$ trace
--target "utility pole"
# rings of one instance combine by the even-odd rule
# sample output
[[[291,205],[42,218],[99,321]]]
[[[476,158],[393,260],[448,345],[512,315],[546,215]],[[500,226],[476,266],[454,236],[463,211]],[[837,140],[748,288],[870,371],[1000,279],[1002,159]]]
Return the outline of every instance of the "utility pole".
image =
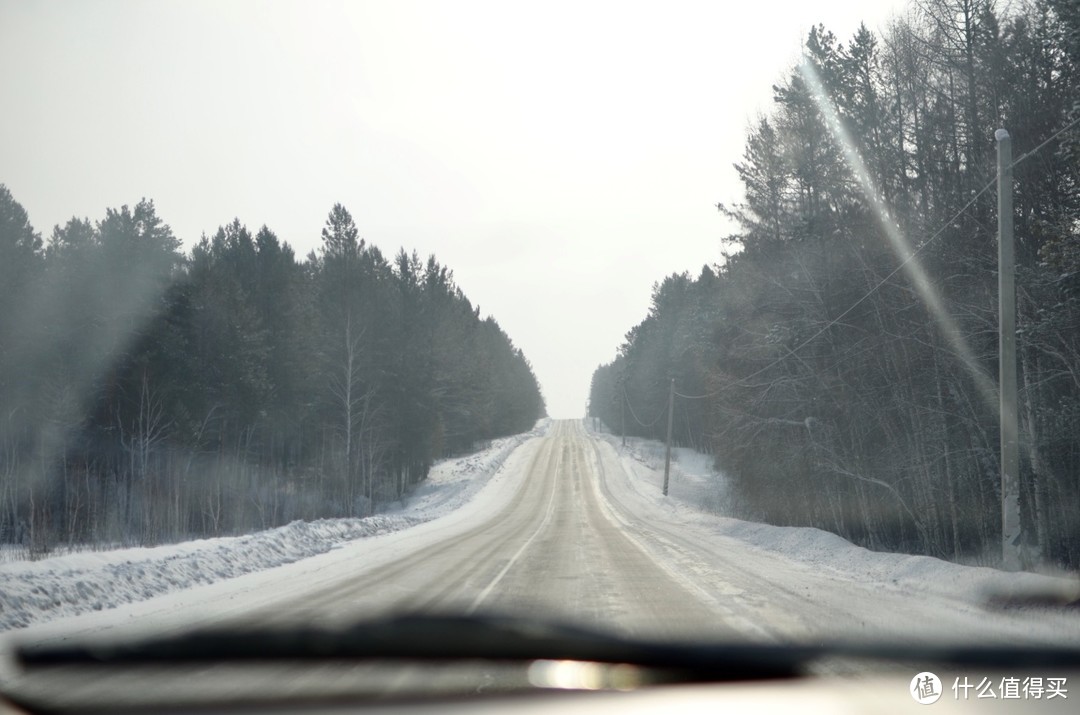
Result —
[[[1020,551],[1021,529],[1019,507],[1019,476],[1016,347],[1015,283],[1012,188],[1013,184],[1011,138],[1005,128],[995,131],[998,164],[999,298],[999,388],[1000,410],[1000,452],[1002,528],[1002,566],[1010,571],[1020,569]]]
[[[624,390],[623,394],[623,398],[620,402],[620,410],[621,432],[622,446],[626,447],[625,411],[626,401],[627,398]]]
[[[673,418],[674,390],[676,379],[672,378],[670,384],[667,426],[666,455],[663,488],[663,495],[667,496],[668,492],[671,454],[671,449]]]

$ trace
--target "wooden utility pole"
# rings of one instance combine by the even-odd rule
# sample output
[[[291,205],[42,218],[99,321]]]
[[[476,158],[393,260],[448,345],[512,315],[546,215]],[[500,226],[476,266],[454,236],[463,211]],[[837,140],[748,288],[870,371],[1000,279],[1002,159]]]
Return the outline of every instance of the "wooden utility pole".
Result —
[[[624,390],[623,394],[623,398],[620,402],[620,410],[621,432],[622,446],[626,446],[625,412],[627,398]]]
[[[1002,562],[1004,569],[1015,570],[1020,568],[1020,551],[1021,529],[1019,509],[1019,475],[1016,346],[1015,283],[1012,189],[1012,162],[1011,139],[1006,129],[996,130],[998,168],[999,290],[999,356],[1000,454],[1002,529]]]
[[[672,378],[670,383],[668,413],[666,447],[666,455],[663,488],[663,495],[667,496],[668,492],[671,454],[671,449],[673,418],[674,390],[676,379]]]

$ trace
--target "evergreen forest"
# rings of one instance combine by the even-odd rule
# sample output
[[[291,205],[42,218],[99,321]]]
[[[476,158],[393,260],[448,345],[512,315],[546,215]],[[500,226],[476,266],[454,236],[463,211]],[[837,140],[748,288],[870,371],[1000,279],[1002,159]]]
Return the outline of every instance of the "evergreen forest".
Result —
[[[322,229],[320,247],[302,260],[266,226],[254,232],[237,219],[202,238],[187,252],[149,200],[107,211],[101,220],[73,218],[43,239],[8,188],[0,184],[0,486],[0,543],[18,544],[38,556],[60,545],[150,544],[272,527],[298,519],[368,515],[381,504],[398,500],[426,477],[435,459],[473,449],[493,438],[529,430],[546,409],[530,363],[492,317],[482,317],[456,284],[448,266],[401,251],[391,259],[363,239],[349,211],[335,204]]]
[[[614,431],[664,440],[670,385],[674,378],[673,442],[711,452],[730,482],[730,514],[776,524],[820,527],[872,548],[996,565],[1001,552],[1001,480],[999,475],[997,166],[995,132],[1003,127],[1011,134],[1016,271],[1022,546],[1025,562],[1080,567],[1080,5],[1073,0],[1032,0],[1002,9],[987,0],[920,0],[879,35],[862,27],[851,38],[838,38],[819,25],[806,38],[802,62],[776,81],[772,108],[748,127],[743,158],[735,167],[745,190],[741,201],[717,206],[739,228],[726,240],[725,263],[667,277],[654,286],[649,314],[628,332],[613,361],[594,371],[589,412]]]

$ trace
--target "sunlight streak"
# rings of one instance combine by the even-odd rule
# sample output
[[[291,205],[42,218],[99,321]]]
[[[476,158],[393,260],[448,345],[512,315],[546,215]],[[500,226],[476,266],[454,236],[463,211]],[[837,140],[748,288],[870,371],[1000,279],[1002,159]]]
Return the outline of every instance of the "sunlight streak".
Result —
[[[913,257],[914,250],[894,219],[849,133],[843,124],[816,69],[808,58],[800,64],[800,71],[808,86],[813,100],[832,139],[841,150],[846,163],[858,185],[863,197],[868,203],[883,229],[891,248],[952,349],[961,359],[970,373],[982,398],[996,416],[999,410],[997,387],[996,381],[978,362],[956,322],[946,309],[931,280],[919,261]]]

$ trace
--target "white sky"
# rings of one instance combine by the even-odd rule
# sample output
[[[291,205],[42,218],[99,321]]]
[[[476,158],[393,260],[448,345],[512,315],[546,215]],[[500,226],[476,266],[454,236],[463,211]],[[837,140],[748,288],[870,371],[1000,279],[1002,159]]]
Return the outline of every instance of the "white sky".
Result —
[[[168,2],[97,0],[49,2],[0,1],[0,176],[43,236],[73,215],[99,220],[107,209],[149,197],[186,246],[237,216],[253,230],[265,223],[302,256],[319,245],[320,230],[333,203],[341,201],[355,217],[363,237],[391,258],[400,246],[436,255],[483,314],[492,314],[533,363],[553,417],[582,415],[592,370],[613,357],[626,332],[646,315],[652,284],[666,275],[721,261],[721,238],[731,231],[713,205],[742,199],[733,164],[741,158],[747,125],[771,103],[771,86],[788,72],[811,25],[820,22],[846,42],[862,20],[875,30],[904,5],[901,1],[613,2],[410,1],[360,2]]]

